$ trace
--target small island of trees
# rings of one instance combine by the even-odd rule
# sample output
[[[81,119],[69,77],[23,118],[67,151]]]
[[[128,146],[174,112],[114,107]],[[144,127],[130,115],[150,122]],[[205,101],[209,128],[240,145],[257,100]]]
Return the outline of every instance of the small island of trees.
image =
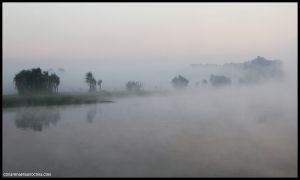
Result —
[[[215,75],[211,74],[210,78],[210,82],[212,86],[219,87],[227,85],[230,85],[231,83],[231,79],[225,76],[219,75]]]
[[[141,89],[143,86],[141,82],[135,81],[130,81],[126,83],[126,90],[130,92],[137,92],[141,91]]]
[[[133,95],[139,95],[143,96],[155,93],[165,93],[165,91],[157,91],[155,90],[151,91],[143,90],[143,86],[142,82],[134,81],[128,81],[125,85],[125,90],[115,90],[111,92],[103,89],[102,85],[103,81],[95,78],[92,72],[87,72],[84,76],[84,80],[87,84],[89,88],[87,93],[64,93],[62,92],[58,93],[58,88],[61,83],[60,77],[55,74],[53,70],[45,71],[38,67],[26,70],[22,70],[16,74],[13,80],[18,93],[18,95],[7,95],[3,96],[3,106],[7,107],[11,107],[23,105],[49,105],[72,104],[106,102],[113,102],[109,100],[105,100],[106,98],[117,97],[121,97]],[[254,60],[238,64],[230,64],[225,66],[238,68],[244,72],[243,76],[238,79],[238,84],[243,84],[256,83],[274,77],[278,78],[283,76],[281,65],[282,65],[281,61],[275,60],[271,61],[259,56]],[[198,89],[204,89],[199,87],[200,83],[202,87],[211,87],[215,88],[224,87],[231,85],[233,81],[230,78],[220,74],[219,75],[211,74],[209,78],[196,81],[194,87]],[[186,77],[179,75],[171,79],[171,83],[174,88],[179,90],[187,88],[190,82]],[[59,69],[59,72],[64,72],[64,69]],[[97,85],[99,90],[97,92]]]
[[[179,89],[183,89],[187,87],[189,82],[189,80],[188,80],[184,77],[180,75],[177,76],[179,77],[174,77],[172,80],[172,86],[173,84],[174,88]]]
[[[57,93],[58,91],[58,87],[60,83],[60,78],[55,74],[48,75],[50,74],[46,71],[43,71],[39,68],[34,68],[30,70],[23,70],[16,74],[14,78],[14,82],[17,90],[20,95],[33,94],[42,94]]]

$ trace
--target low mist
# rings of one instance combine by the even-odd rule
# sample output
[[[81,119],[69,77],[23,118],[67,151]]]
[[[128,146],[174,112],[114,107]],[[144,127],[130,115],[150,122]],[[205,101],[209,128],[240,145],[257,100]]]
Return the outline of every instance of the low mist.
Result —
[[[242,71],[229,71],[222,65],[187,65],[171,69],[167,66],[158,67],[154,66],[146,69],[134,67],[126,69],[116,68],[116,74],[110,69],[106,72],[93,70],[95,77],[103,78],[103,88],[109,90],[120,89],[125,90],[125,83],[129,80],[136,80],[144,83],[143,89],[150,91],[159,88],[167,90],[165,94],[155,94],[148,96],[131,96],[123,98],[113,98],[117,102],[110,104],[98,104],[75,106],[55,106],[51,108],[44,108],[28,107],[12,109],[4,113],[4,134],[4,171],[31,171],[37,169],[50,171],[54,177],[93,177],[97,176],[106,177],[219,177],[293,177],[297,175],[297,85],[295,73],[283,67],[281,76],[267,76],[264,69],[264,79],[255,71],[261,81],[240,84],[237,80],[238,75],[244,75]],[[72,84],[75,92],[82,86],[82,91],[88,91],[83,81],[84,70],[76,75],[65,67],[65,72],[61,73],[62,83],[68,84],[60,88],[70,92]],[[188,87],[177,89],[172,86],[171,80],[179,74],[189,80]],[[230,84],[224,84],[220,86],[214,86],[209,78],[212,73],[219,77],[223,75],[231,78]],[[26,146],[20,153],[19,149],[26,141],[32,141],[31,146]],[[17,148],[11,149],[12,143],[17,144]],[[207,83],[202,84],[202,79],[207,79]],[[68,81],[68,77],[79,80]],[[19,164],[11,163],[19,161]],[[36,152],[30,151],[34,148]],[[196,85],[199,80],[200,84]]]
[[[3,3],[3,71],[2,84],[3,176],[10,177],[169,177],[297,177],[298,170],[298,3]]]

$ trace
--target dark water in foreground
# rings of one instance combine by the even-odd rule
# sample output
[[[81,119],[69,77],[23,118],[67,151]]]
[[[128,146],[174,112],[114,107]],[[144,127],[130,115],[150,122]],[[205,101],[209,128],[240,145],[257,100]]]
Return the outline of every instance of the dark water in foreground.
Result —
[[[229,90],[190,95],[180,95],[117,99],[116,103],[85,105],[21,108],[3,109],[3,172],[50,172],[53,177],[62,176],[111,176],[115,177],[150,176],[160,177],[177,176],[215,176],[219,177],[248,176],[297,176],[297,112],[296,97],[290,98],[289,94],[276,94],[265,93],[261,96],[262,89],[257,89],[250,92],[239,88],[233,93]]]

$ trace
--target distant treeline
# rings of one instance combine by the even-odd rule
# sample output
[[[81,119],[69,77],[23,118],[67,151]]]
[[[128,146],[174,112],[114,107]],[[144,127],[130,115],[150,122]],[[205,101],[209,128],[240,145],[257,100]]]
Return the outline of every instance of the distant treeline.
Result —
[[[219,72],[217,73],[221,76],[226,76],[226,78],[231,78],[231,82],[235,81],[239,84],[253,84],[270,80],[278,80],[282,79],[284,75],[283,71],[282,62],[279,60],[269,60],[263,57],[259,56],[254,59],[243,63],[227,63],[223,65],[209,64],[191,64],[191,67],[195,68],[199,68],[199,72],[200,71],[208,69],[211,71]]]
[[[39,68],[34,68],[30,70],[23,70],[18,73],[14,78],[14,82],[17,90],[20,95],[33,94],[52,94],[58,92],[58,87],[60,84],[60,79],[55,73],[51,74],[47,71],[43,71]],[[282,65],[281,61],[275,60],[268,60],[259,56],[255,59],[244,63],[234,63],[226,64],[222,67],[228,67],[238,69],[242,69],[243,72],[242,77],[238,77],[238,83],[242,84],[249,83],[255,83],[261,81],[262,79],[279,78],[283,75],[281,64]],[[214,87],[220,87],[230,85],[232,82],[231,78],[221,74],[216,75],[212,73],[208,79],[202,79],[202,86],[205,86],[209,84]],[[85,81],[89,87],[89,92],[92,93],[97,92],[97,84],[99,87],[99,92],[101,92],[102,84],[102,80],[96,80],[91,71],[85,74]],[[190,81],[186,77],[179,75],[171,80],[171,83],[175,89],[185,89],[188,85]],[[138,81],[128,81],[125,85],[126,91],[133,93],[141,92],[143,87],[142,83]],[[199,86],[200,82],[196,82],[195,87]]]

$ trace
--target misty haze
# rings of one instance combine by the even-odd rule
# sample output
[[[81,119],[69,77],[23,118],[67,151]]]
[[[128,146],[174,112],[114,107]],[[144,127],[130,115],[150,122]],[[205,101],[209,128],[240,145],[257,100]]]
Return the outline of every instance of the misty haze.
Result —
[[[44,3],[3,3],[3,80],[2,89],[3,107],[2,111],[3,139],[3,176],[76,177],[297,177],[298,158],[297,51],[297,3]]]

